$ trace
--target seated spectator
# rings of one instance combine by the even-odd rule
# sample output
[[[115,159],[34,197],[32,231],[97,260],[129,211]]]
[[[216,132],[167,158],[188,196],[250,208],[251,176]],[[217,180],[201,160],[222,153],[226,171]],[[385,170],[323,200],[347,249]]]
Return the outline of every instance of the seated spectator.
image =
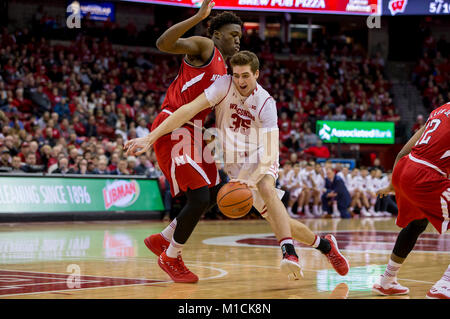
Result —
[[[22,173],[25,172],[21,169],[22,165],[23,165],[19,156],[15,156],[12,158],[11,165],[12,169],[11,172],[14,173]]]
[[[127,168],[130,175],[136,175],[135,169],[137,165],[137,160],[135,156],[129,156],[128,155],[127,160],[128,165]]]
[[[42,85],[39,85],[36,90],[30,93],[30,98],[33,103],[33,104],[37,106],[37,112],[40,116],[46,112],[50,112],[52,107],[52,104],[50,100],[47,95],[46,93],[45,95]]]
[[[111,171],[110,174],[113,175],[130,175],[130,173],[128,169],[128,163],[126,159],[121,159],[118,163],[118,164],[117,168]]]
[[[33,173],[42,172],[44,171],[44,166],[42,165],[36,165],[36,154],[33,152],[29,152],[26,157],[26,161],[24,165],[21,166],[22,171],[29,173]]]
[[[69,162],[68,158],[64,157],[61,157],[58,161],[58,167],[51,173],[56,174],[76,174],[76,172],[73,168],[69,168]]]
[[[88,161],[85,159],[81,159],[78,163],[78,168],[76,172],[76,174],[84,175],[89,174],[88,169]]]
[[[10,151],[6,148],[5,148],[1,151],[0,160],[0,167],[5,168],[10,168],[11,166],[11,156]]]
[[[316,134],[311,131],[311,128],[308,124],[305,128],[305,131],[303,136],[304,140],[305,141],[307,146],[313,146],[318,144],[316,143],[320,140]]]
[[[148,128],[147,129],[147,124],[144,118],[140,118],[138,122],[139,124],[139,125],[136,129],[136,134],[138,138],[144,137],[148,135],[150,132]]]
[[[139,157],[139,165],[137,165],[134,169],[136,175],[145,175],[149,167],[152,167],[151,163],[147,163],[149,162],[146,155],[145,154],[141,154]],[[147,166],[148,165],[150,166]]]
[[[94,169],[93,174],[109,175],[110,173],[107,166],[108,164],[108,163],[107,159],[103,159],[103,158],[98,161],[98,163],[97,168]]]
[[[325,186],[326,190],[322,196],[322,203],[323,211],[328,213],[328,217],[352,218],[348,210],[350,206],[351,202],[351,198],[350,194],[347,189],[343,180],[338,176],[337,176],[332,168],[327,168],[326,171]]]
[[[417,131],[421,129],[425,123],[423,115],[419,114],[416,119],[416,121],[413,126],[411,132],[412,135],[414,135]]]

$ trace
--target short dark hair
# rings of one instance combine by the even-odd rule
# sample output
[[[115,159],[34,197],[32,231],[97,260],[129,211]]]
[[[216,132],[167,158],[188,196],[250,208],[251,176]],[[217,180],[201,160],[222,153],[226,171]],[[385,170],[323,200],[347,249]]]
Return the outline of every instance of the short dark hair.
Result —
[[[236,65],[240,66],[249,65],[252,72],[255,73],[258,69],[259,71],[259,60],[257,56],[252,52],[243,50],[233,55],[230,61],[231,66],[235,66]]]
[[[226,11],[216,15],[209,21],[208,34],[211,38],[215,31],[219,29],[223,26],[229,24],[237,24],[241,26],[242,28],[243,23],[241,19],[233,13],[228,11]]]

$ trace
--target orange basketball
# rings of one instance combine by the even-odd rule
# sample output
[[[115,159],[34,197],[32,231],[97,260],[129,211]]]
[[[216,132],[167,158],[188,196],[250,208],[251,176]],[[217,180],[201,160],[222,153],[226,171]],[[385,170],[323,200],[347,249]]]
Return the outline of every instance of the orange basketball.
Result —
[[[217,204],[221,212],[227,217],[235,219],[240,218],[244,216],[251,210],[253,203],[253,198],[251,190],[249,189],[247,185],[235,182],[231,182],[224,185],[219,191],[217,197]]]

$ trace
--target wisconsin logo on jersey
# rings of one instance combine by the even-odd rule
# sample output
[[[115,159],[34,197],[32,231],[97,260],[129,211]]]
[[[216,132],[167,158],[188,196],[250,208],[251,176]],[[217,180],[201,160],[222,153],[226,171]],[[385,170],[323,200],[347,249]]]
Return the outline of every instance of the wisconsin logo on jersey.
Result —
[[[394,15],[398,13],[403,13],[405,10],[407,5],[407,1],[409,0],[390,0],[388,6],[389,9],[391,13],[391,15]]]

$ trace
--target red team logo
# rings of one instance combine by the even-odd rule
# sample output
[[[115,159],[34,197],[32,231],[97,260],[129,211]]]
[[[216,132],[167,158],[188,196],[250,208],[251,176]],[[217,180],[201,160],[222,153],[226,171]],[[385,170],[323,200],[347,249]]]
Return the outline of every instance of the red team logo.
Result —
[[[392,16],[398,13],[403,13],[405,10],[407,5],[407,1],[409,0],[390,0],[388,6]]]

